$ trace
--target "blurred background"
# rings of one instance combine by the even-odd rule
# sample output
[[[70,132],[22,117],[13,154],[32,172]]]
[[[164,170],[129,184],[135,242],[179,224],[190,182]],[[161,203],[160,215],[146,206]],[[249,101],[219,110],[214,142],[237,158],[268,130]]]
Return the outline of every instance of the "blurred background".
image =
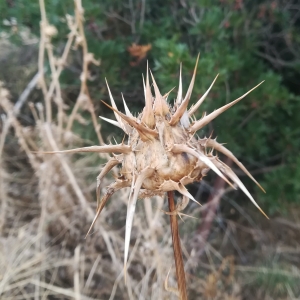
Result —
[[[96,207],[96,177],[107,159],[105,155],[44,156],[31,151],[63,149],[123,140],[123,131],[97,118],[103,116],[114,119],[113,114],[100,101],[110,102],[104,78],[106,78],[118,107],[123,111],[122,92],[131,111],[137,114],[144,106],[142,76],[146,71],[147,60],[163,95],[176,86],[169,98],[170,102],[175,99],[178,85],[179,67],[182,61],[183,89],[187,90],[198,53],[200,57],[191,104],[196,102],[206,91],[218,73],[219,77],[196,115],[198,120],[204,112],[211,112],[242,95],[263,80],[262,85],[198,133],[200,138],[211,135],[233,152],[265,189],[266,193],[261,192],[230,160],[226,161],[239,176],[258,203],[269,216],[269,221],[253,206],[241,192],[232,190],[220,179],[210,173],[202,182],[187,187],[203,206],[201,210],[191,202],[184,212],[196,218],[184,218],[180,225],[190,299],[300,299],[300,116],[300,3],[295,0],[220,0],[140,1],[50,0],[41,1],[1,0],[0,5],[0,111],[1,115],[0,160],[0,299],[177,299],[171,288],[176,286],[168,217],[160,210],[167,210],[166,201],[158,198],[139,201],[135,218],[130,254],[129,283],[125,286],[122,273],[124,233],[127,193],[116,194],[101,215],[91,236],[84,239]],[[164,290],[164,282],[170,268],[169,291]],[[113,172],[104,180],[103,189],[113,181]]]

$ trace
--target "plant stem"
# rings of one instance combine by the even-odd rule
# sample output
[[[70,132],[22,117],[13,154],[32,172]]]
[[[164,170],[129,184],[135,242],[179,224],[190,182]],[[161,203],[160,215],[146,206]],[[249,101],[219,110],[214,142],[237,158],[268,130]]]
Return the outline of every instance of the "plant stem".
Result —
[[[177,216],[175,213],[174,215],[170,215],[170,221],[172,236],[174,255],[176,270],[177,281],[180,298],[180,300],[187,300],[186,280],[185,275],[183,260],[181,247],[179,233]],[[171,192],[167,192],[168,198],[169,207],[169,211],[172,212],[176,210],[174,199],[174,191],[169,191]]]

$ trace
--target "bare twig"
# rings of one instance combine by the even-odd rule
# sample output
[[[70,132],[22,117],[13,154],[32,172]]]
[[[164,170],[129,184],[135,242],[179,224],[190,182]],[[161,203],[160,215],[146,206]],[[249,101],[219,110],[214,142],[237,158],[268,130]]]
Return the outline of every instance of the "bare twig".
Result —
[[[45,49],[47,40],[46,33],[45,29],[48,24],[47,17],[46,19],[46,14],[44,0],[39,0],[41,15],[42,21],[41,19],[40,26],[40,35],[41,33],[39,51],[38,67],[40,76],[39,80],[39,84],[42,90],[44,97],[46,109],[46,119],[48,123],[50,123],[52,119],[52,115],[51,100],[49,96],[48,98],[47,91],[47,87],[44,75],[44,65]]]
[[[211,229],[211,227],[215,218],[217,209],[219,206],[220,201],[225,191],[225,181],[218,177],[215,182],[213,190],[208,200],[206,208],[204,212],[203,220],[201,224],[198,229],[197,235],[195,237],[195,244],[198,245],[193,247],[197,250],[193,258],[198,261],[205,249],[205,245]],[[229,167],[232,163],[232,160],[227,159],[226,163]]]
[[[80,289],[79,269],[80,263],[80,245],[79,245],[75,248],[74,259],[74,284],[75,300],[81,300]]]
[[[7,202],[7,197],[5,185],[4,180],[4,168],[2,162],[3,157],[2,155],[6,137],[10,126],[10,120],[8,120],[3,114],[2,117],[2,125],[3,127],[0,139],[0,195],[2,200],[1,203],[0,225],[0,232],[1,234],[5,223],[5,217],[7,205],[8,201]]]
[[[17,101],[14,106],[14,111],[15,115],[18,115],[21,109],[25,103],[33,89],[35,88],[40,78],[40,72],[39,72],[35,74],[35,75],[28,84],[24,91],[22,93],[19,97]],[[46,72],[46,68],[44,68],[44,72]]]

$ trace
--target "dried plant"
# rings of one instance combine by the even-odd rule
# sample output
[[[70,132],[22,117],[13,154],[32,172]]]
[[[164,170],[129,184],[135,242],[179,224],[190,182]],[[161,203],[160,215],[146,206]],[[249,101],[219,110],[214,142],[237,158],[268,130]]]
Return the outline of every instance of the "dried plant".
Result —
[[[117,145],[94,146],[46,153],[73,153],[84,152],[109,153],[113,154],[97,178],[97,198],[98,206],[96,214],[88,233],[89,233],[102,210],[109,199],[117,190],[130,187],[130,194],[127,209],[124,258],[125,281],[132,226],[137,200],[157,195],[161,196],[167,192],[169,203],[178,285],[180,298],[186,299],[186,293],[184,272],[178,232],[177,215],[181,215],[189,199],[198,203],[188,191],[185,186],[196,181],[200,181],[207,173],[211,169],[233,187],[228,178],[245,193],[256,207],[267,217],[255,201],[244,185],[232,170],[213,153],[214,149],[224,154],[234,161],[263,191],[263,189],[242,164],[229,150],[212,138],[195,138],[196,132],[239,101],[260,85],[262,82],[239,98],[209,114],[204,116],[199,120],[194,120],[193,116],[211,89],[217,77],[204,95],[189,110],[187,109],[191,96],[194,84],[199,56],[198,57],[190,84],[185,96],[183,98],[182,87],[181,68],[177,98],[173,106],[168,103],[167,99],[171,91],[163,96],[160,91],[151,72],[154,91],[154,97],[151,90],[147,66],[146,84],[144,82],[145,108],[137,117],[133,116],[123,99],[125,114],[118,110],[108,85],[107,86],[112,106],[105,104],[114,111],[116,121],[102,117],[102,119],[122,129],[128,137],[127,141]],[[109,171],[117,165],[121,165],[119,175],[114,183],[108,186],[106,194],[100,200],[100,189],[103,178]],[[175,207],[173,196],[173,191],[178,191],[183,197],[183,202]]]
[[[164,299],[187,298],[185,275],[189,281],[188,287],[190,299],[243,299],[254,292],[256,299],[275,299],[286,283],[287,299],[295,299],[299,293],[299,269],[296,264],[290,265],[291,259],[297,263],[299,255],[297,240],[299,233],[299,213],[293,210],[293,221],[278,218],[268,223],[271,228],[255,225],[250,216],[235,203],[241,218],[247,218],[249,228],[222,215],[226,224],[225,235],[220,229],[220,225],[208,230],[215,217],[220,198],[230,200],[225,194],[233,189],[216,184],[224,179],[218,177],[214,187],[208,187],[213,195],[202,208],[195,203],[188,204],[191,195],[186,191],[185,184],[201,180],[210,167],[232,180],[234,187],[239,186],[251,197],[237,177],[213,153],[213,149],[229,157],[225,163],[231,166],[234,162],[250,175],[231,152],[211,138],[196,138],[195,132],[238,100],[197,121],[193,117],[210,90],[191,108],[187,109],[192,90],[192,83],[186,96],[182,98],[182,84],[180,78],[178,96],[173,106],[167,103],[168,94],[161,96],[154,81],[154,98],[152,94],[148,75],[145,83],[146,107],[137,118],[133,117],[125,103],[125,115],[119,113],[112,99],[112,105],[118,121],[105,119],[128,132],[128,140],[120,144],[88,148],[83,151],[97,151],[101,158],[109,157],[98,178],[97,187],[98,207],[94,201],[95,183],[89,179],[97,174],[99,158],[93,155],[70,157],[66,155],[44,155],[44,151],[55,151],[88,145],[89,141],[84,141],[77,136],[74,123],[86,124],[88,111],[100,146],[103,142],[93,103],[88,91],[89,69],[91,64],[99,65],[88,49],[84,33],[84,10],[80,0],[75,0],[75,16],[65,16],[69,32],[62,52],[51,43],[56,30],[48,21],[43,0],[40,0],[42,20],[38,72],[15,103],[5,85],[0,84],[1,130],[0,147],[0,298],[8,300],[26,299]],[[81,86],[75,105],[68,111],[61,75],[67,66],[71,67],[74,50],[82,56]],[[182,238],[189,247],[181,249],[178,228],[178,217],[184,217],[188,211],[192,218],[201,215],[202,228],[195,230],[182,230]],[[36,98],[29,95],[37,85],[43,94],[39,103],[28,102],[33,120],[29,126],[21,116],[23,105],[27,105],[26,100],[36,102]],[[125,205],[129,200],[125,247],[125,263],[128,267],[126,286],[123,280],[123,263],[124,231],[120,224],[125,223]],[[128,52],[138,63],[150,45],[136,45]],[[232,245],[226,240],[238,238],[235,248],[238,254],[235,264],[232,258],[223,256]],[[148,199],[134,210],[137,199],[156,195],[153,202]],[[172,250],[174,251],[178,289],[174,288],[176,283],[171,267],[173,263]],[[163,197],[167,192],[169,211],[163,214]],[[179,191],[184,197],[175,205],[173,189]],[[93,221],[94,231],[87,239],[82,240]],[[275,263],[266,268],[264,259],[276,258]],[[280,276],[280,283],[272,285],[266,280]],[[110,185],[112,178],[106,175],[111,168],[117,181]],[[250,261],[242,266],[238,264],[243,258],[243,252]],[[282,260],[286,256],[287,264],[278,263],[278,252]],[[243,246],[245,240],[251,244],[251,249]],[[122,193],[112,195],[118,188],[122,188]],[[185,226],[200,226],[194,221]],[[102,209],[110,196],[112,201]],[[283,233],[278,244],[278,231]],[[184,267],[182,251],[187,262]],[[166,215],[170,217],[171,230]],[[275,230],[276,238],[270,239]],[[209,186],[203,180],[201,186]],[[242,230],[241,238],[237,230]],[[113,153],[112,157],[104,151]],[[101,200],[100,194],[105,193]],[[100,213],[101,217],[95,222]]]
[[[131,56],[135,58],[135,61],[131,61],[130,64],[131,66],[135,66],[139,64],[146,56],[149,50],[150,51],[152,47],[152,45],[151,44],[143,45],[138,45],[134,43],[126,49],[128,50],[128,51]]]

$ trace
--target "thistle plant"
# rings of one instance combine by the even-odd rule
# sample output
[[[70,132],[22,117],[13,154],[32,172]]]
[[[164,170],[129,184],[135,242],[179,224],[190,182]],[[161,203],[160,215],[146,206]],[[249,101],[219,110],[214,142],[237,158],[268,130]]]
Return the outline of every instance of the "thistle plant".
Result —
[[[97,178],[97,211],[88,233],[89,233],[108,200],[118,190],[129,187],[130,191],[127,209],[124,256],[124,269],[126,274],[131,232],[137,200],[157,195],[162,196],[167,192],[169,204],[174,252],[180,299],[186,299],[185,279],[178,230],[177,215],[181,216],[190,199],[199,204],[189,192],[185,186],[191,183],[201,181],[210,169],[223,179],[234,188],[239,187],[259,210],[267,217],[255,201],[244,185],[230,167],[223,163],[213,152],[216,150],[229,158],[237,165],[263,190],[263,189],[242,164],[228,149],[211,137],[197,138],[194,134],[210,122],[242,99],[261,84],[262,82],[237,99],[198,120],[193,116],[207,96],[218,76],[213,80],[212,84],[196,104],[188,109],[188,105],[191,97],[194,84],[199,56],[198,56],[190,84],[184,97],[183,95],[181,71],[180,65],[180,76],[177,96],[173,106],[166,101],[171,91],[166,94],[162,95],[151,72],[154,96],[150,85],[148,65],[144,86],[145,106],[142,112],[136,117],[132,115],[123,97],[125,113],[119,112],[107,83],[111,105],[105,104],[113,110],[116,120],[100,117],[104,120],[122,129],[127,136],[127,140],[115,145],[94,146],[47,153],[73,153],[84,152],[111,153],[112,157],[108,161]],[[115,181],[107,187],[107,192],[100,198],[100,192],[102,179],[110,170],[121,164],[118,176]],[[183,197],[183,201],[175,206],[173,195],[173,191],[178,191]]]

